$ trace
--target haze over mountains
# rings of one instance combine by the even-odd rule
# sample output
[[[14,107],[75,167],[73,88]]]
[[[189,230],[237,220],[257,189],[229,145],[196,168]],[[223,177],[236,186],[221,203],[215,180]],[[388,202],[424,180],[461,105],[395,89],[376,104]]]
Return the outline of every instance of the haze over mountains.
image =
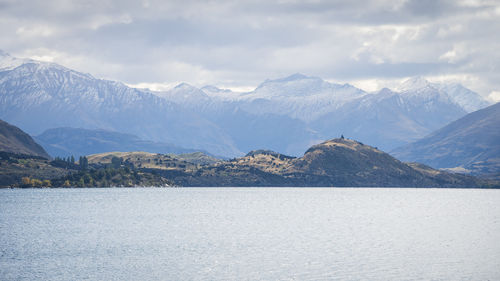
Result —
[[[54,156],[65,157],[74,156],[76,157],[106,152],[119,151],[140,151],[167,154],[172,153],[176,154],[196,152],[200,150],[187,149],[164,143],[149,141],[141,139],[135,135],[115,132],[99,129],[93,130],[77,128],[56,128],[54,129],[49,129],[34,138],[37,142],[45,148],[50,155]]]
[[[500,178],[500,102],[491,106],[469,114],[432,133],[428,136],[415,142],[394,150],[390,153],[403,161],[410,161],[422,163],[429,165],[435,168],[448,168],[455,171]]]
[[[487,101],[476,93],[458,84],[440,84],[430,83],[421,78],[410,79],[397,90],[383,89],[374,93],[368,93],[351,85],[330,83],[319,78],[296,74],[285,78],[265,81],[253,91],[245,93],[237,93],[211,86],[199,88],[183,83],[168,91],[162,92],[131,88],[119,82],[97,79],[90,75],[81,73],[56,64],[14,58],[5,53],[0,53],[0,118],[18,126],[32,135],[37,135],[48,129],[63,127],[110,130],[115,132],[133,134],[144,140],[167,143],[180,147],[207,151],[215,155],[234,157],[256,148],[269,149],[296,156],[302,155],[307,148],[315,143],[343,135],[356,139],[387,151],[416,140],[470,112],[490,105]]]

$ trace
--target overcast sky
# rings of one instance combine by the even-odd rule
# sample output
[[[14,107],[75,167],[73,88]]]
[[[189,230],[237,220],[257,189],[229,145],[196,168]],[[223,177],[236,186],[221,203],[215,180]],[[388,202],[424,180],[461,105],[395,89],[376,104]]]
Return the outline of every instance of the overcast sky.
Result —
[[[419,75],[434,81],[447,80],[458,81],[485,96],[496,93],[500,98],[500,0],[449,0],[384,0],[372,1],[322,0],[300,1],[218,1],[95,0],[76,1],[54,0],[0,0],[0,48],[12,55],[56,62],[71,68],[92,74],[97,77],[122,81],[128,84],[160,88],[170,86],[182,81],[198,86],[211,84],[222,87],[246,89],[255,87],[265,79],[283,77],[298,72],[337,82],[349,82],[368,90],[374,90],[383,86],[391,86],[407,77]]]

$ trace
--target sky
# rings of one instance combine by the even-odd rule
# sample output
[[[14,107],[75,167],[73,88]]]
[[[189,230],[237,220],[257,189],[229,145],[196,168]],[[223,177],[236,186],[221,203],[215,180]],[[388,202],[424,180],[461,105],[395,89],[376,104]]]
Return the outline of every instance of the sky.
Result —
[[[433,82],[459,82],[484,96],[490,96],[500,100],[500,0],[386,0],[364,1],[347,0],[273,1],[266,0],[236,1],[215,0],[195,1],[146,0],[140,1],[116,0],[87,0],[83,1],[49,0],[0,0],[0,49],[14,56],[55,62],[76,70],[92,74],[96,77],[121,81],[129,85],[160,90],[185,82],[197,86],[211,85],[238,90],[251,90],[266,79],[280,78],[296,73],[317,76],[332,82],[350,83],[369,91],[395,86],[408,77],[422,76]]]

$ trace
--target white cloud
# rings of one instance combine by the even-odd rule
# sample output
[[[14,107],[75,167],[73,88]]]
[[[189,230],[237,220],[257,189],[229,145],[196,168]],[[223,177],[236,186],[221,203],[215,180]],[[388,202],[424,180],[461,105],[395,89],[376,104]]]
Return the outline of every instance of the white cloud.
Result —
[[[127,84],[129,87],[143,89],[148,89],[152,91],[167,91],[173,88],[182,82],[178,81],[176,82],[154,83],[147,83]]]
[[[500,82],[496,77],[500,70],[500,39],[495,36],[500,28],[500,3],[494,0],[432,1],[399,0],[355,1],[241,1],[219,0],[210,1],[182,0],[165,1],[157,0],[100,0],[78,1],[50,0],[11,0],[0,3],[0,48],[13,54],[53,61],[99,77],[113,79],[136,85],[149,85],[159,88],[182,80],[194,85],[214,84],[235,88],[248,88],[267,78],[275,78],[297,72],[345,82],[355,81],[367,89],[379,88],[384,82],[397,81],[413,75],[428,77],[460,77],[464,84],[485,95],[500,88]]]
[[[489,94],[488,99],[491,100],[493,102],[500,102],[500,91],[493,91]]]

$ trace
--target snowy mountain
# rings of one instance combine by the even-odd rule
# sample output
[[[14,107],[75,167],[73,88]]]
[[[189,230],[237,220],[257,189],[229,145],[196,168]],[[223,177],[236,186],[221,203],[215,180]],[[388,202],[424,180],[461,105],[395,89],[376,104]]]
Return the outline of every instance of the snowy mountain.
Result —
[[[385,88],[378,92],[352,101],[337,110],[325,115],[311,123],[311,127],[317,131],[326,134],[333,131],[336,135],[343,134],[387,151],[393,148],[415,140],[448,123],[457,119],[466,114],[465,110],[441,96],[437,91],[414,92],[398,93]]]
[[[56,64],[31,61],[27,61],[21,65],[0,71],[0,118],[18,126],[32,135],[38,134],[47,129],[59,127],[74,127],[92,129],[104,129],[135,134],[144,139],[175,144],[179,146],[207,150],[216,155],[241,155],[229,136],[222,131],[218,126],[194,113],[181,107],[174,103],[158,97],[147,91],[130,88],[119,82],[97,79],[90,75],[71,70]],[[12,61],[5,53],[1,61]]]
[[[264,114],[271,114],[284,115],[293,118],[299,119],[306,122],[312,121],[322,115],[337,109],[346,102],[367,95],[364,91],[348,84],[341,85],[327,82],[317,77],[309,77],[302,74],[295,74],[288,77],[274,80],[268,80],[257,87],[254,91],[241,95],[240,99],[242,109],[248,112],[259,115]]]
[[[183,147],[205,150],[215,155],[230,157],[242,155],[242,151],[248,151],[258,148],[299,156],[314,143],[344,135],[388,151],[418,139],[474,110],[484,107],[489,103],[476,93],[458,84],[435,84],[418,77],[407,80],[395,91],[384,89],[375,93],[368,93],[351,85],[331,83],[320,78],[297,74],[282,78],[265,81],[252,91],[241,93],[210,86],[199,88],[183,83],[167,91],[159,92],[135,89],[118,82],[103,80],[54,64],[14,58],[4,53],[0,53],[0,118],[16,125],[34,136],[49,128],[72,127],[90,129],[102,129],[133,134],[145,140],[168,143]]]
[[[471,110],[487,106],[488,102],[476,93],[460,85],[451,85],[431,83],[420,77],[409,79],[394,91],[387,89],[374,93],[367,93],[351,85],[330,83],[319,78],[306,76],[302,74],[295,74],[288,77],[265,81],[253,91],[245,93],[236,93],[211,86],[200,89],[182,84],[160,96],[196,112],[215,123],[231,136],[240,150],[245,151],[259,147],[299,156],[309,146],[316,141],[337,137],[343,134],[384,149],[389,150],[416,140],[445,125],[465,115]]]
[[[403,93],[412,94],[417,94],[421,96],[427,93],[436,94],[440,94],[443,100],[447,98],[461,107],[468,113],[481,109],[490,105],[490,102],[489,102],[478,94],[466,88],[460,84],[456,83],[443,84],[430,82],[421,77],[413,77],[403,82],[397,90]]]
[[[13,69],[25,63],[31,62],[35,62],[33,60],[16,58],[11,56],[7,53],[1,50],[0,51],[0,71],[12,70]]]

